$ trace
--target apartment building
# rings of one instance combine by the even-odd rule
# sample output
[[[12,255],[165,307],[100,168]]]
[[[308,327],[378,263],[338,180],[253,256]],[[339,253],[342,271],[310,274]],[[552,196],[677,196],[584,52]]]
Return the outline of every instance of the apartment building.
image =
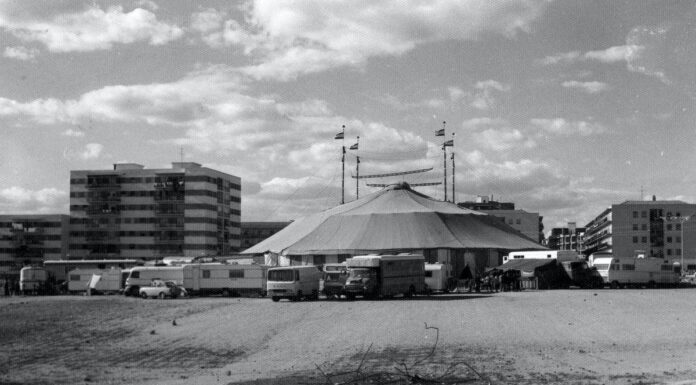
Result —
[[[64,214],[36,215],[18,214],[20,215],[0,215],[0,276],[18,276],[20,268],[25,265],[42,265],[44,260],[60,259],[65,258],[68,251],[69,216]]]
[[[499,218],[504,222],[524,235],[540,243],[544,235],[542,234],[543,226],[541,222],[543,218],[537,213],[528,212],[524,210],[515,209],[515,204],[511,202],[500,202],[489,199],[487,196],[478,196],[475,201],[467,201],[458,203],[458,207],[466,208],[486,213]]]
[[[240,249],[241,178],[204,167],[197,163],[189,162],[173,162],[171,168],[161,169],[147,169],[142,165],[130,163],[115,164],[112,170],[85,170],[71,171],[70,182],[70,241],[69,250],[71,258],[136,258],[148,260],[169,256],[225,255]]]
[[[241,246],[242,250],[249,248],[257,244],[273,235],[284,228],[292,222],[241,222]]]
[[[560,228],[553,228],[546,242],[546,246],[553,250],[574,250],[579,251],[581,248],[581,242],[585,233],[585,228],[581,227],[564,227]]]
[[[598,251],[611,251],[614,255],[623,257],[641,254],[650,257],[655,257],[678,261],[682,258],[689,259],[696,258],[696,221],[691,219],[696,212],[696,204],[673,200],[657,200],[653,197],[652,201],[629,201],[613,205],[605,210],[586,225],[586,231],[583,243],[584,253],[588,255]]]

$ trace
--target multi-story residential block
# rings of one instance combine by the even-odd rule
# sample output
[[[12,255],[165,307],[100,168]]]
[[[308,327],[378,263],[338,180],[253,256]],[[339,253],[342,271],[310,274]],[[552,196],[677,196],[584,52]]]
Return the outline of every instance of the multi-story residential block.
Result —
[[[581,251],[581,242],[585,233],[585,228],[581,227],[571,228],[573,227],[566,227],[562,228],[553,228],[546,242],[546,246],[553,250],[572,250]]]
[[[687,259],[696,258],[696,220],[691,219],[696,212],[696,204],[673,200],[657,200],[653,197],[653,201],[629,201],[613,205],[605,210],[586,225],[586,231],[583,243],[583,252],[587,255],[599,251],[608,251],[619,257],[631,256],[641,254],[650,257],[655,257],[678,261],[682,258]]]
[[[171,169],[147,169],[137,164],[115,164],[113,170],[87,170],[71,171],[70,186],[70,258],[128,258],[155,259],[165,256],[184,256],[223,255],[239,250],[240,245],[241,179],[191,162],[174,162]]]
[[[246,249],[255,245],[278,232],[291,223],[292,222],[241,222],[241,245],[242,249]]]
[[[500,218],[506,223],[526,236],[538,242],[543,239],[543,225],[541,222],[542,217],[537,213],[533,213],[517,209],[516,211],[514,202],[502,202],[494,201],[485,196],[478,196],[475,201],[468,201],[457,203],[459,207],[480,211]]]
[[[44,260],[64,259],[68,251],[69,216],[62,214],[40,215],[31,215],[22,214],[18,215],[0,215],[0,276],[8,276],[18,275],[22,265],[42,265]]]

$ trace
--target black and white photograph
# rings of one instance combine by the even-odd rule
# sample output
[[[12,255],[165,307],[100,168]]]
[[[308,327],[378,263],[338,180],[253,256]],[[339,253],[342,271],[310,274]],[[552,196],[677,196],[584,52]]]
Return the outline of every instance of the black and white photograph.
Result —
[[[696,384],[696,0],[0,0],[0,385],[178,385],[543,384]]]

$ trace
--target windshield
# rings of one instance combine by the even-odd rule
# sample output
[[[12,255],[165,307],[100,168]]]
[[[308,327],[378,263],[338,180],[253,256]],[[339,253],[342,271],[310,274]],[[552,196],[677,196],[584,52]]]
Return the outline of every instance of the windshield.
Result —
[[[281,270],[272,270],[268,272],[268,281],[279,281],[290,282],[294,281],[294,270],[290,269],[285,269]]]
[[[374,270],[370,269],[359,268],[357,269],[351,269],[350,272],[350,278],[370,278],[373,274],[374,276]]]

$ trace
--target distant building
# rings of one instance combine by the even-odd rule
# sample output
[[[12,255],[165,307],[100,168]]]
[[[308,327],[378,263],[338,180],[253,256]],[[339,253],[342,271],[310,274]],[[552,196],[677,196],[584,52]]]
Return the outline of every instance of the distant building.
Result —
[[[137,164],[115,164],[113,170],[87,170],[71,171],[70,182],[70,258],[125,258],[156,259],[167,256],[225,255],[240,249],[241,178],[207,168],[192,162],[175,162],[170,169],[147,169]]]
[[[581,247],[581,242],[585,233],[585,228],[581,227],[571,228],[565,227],[563,228],[553,228],[546,242],[546,246],[553,250],[573,250],[580,251]]]
[[[539,214],[515,209],[515,204],[511,202],[499,202],[490,200],[485,196],[478,196],[476,201],[468,201],[457,203],[459,207],[480,211],[499,218],[507,224],[520,232],[524,235],[540,243],[543,237],[539,230],[544,228],[541,223]]]
[[[241,248],[246,249],[255,245],[271,236],[284,228],[292,222],[241,222]]]
[[[0,215],[0,276],[17,275],[23,265],[42,265],[45,260],[61,259],[65,257],[68,251],[69,216],[62,214],[40,215]]]
[[[600,251],[608,251],[619,257],[633,256],[638,254],[678,261],[682,258],[682,252],[686,260],[696,258],[696,220],[690,220],[696,212],[696,205],[676,200],[657,200],[653,197],[653,201],[629,201],[613,205],[587,224],[583,244],[583,248],[586,255]]]
[[[500,202],[491,200],[488,196],[478,196],[475,201],[468,201],[457,203],[458,206],[461,207],[479,211],[492,210],[515,210],[515,204],[511,202]]]

